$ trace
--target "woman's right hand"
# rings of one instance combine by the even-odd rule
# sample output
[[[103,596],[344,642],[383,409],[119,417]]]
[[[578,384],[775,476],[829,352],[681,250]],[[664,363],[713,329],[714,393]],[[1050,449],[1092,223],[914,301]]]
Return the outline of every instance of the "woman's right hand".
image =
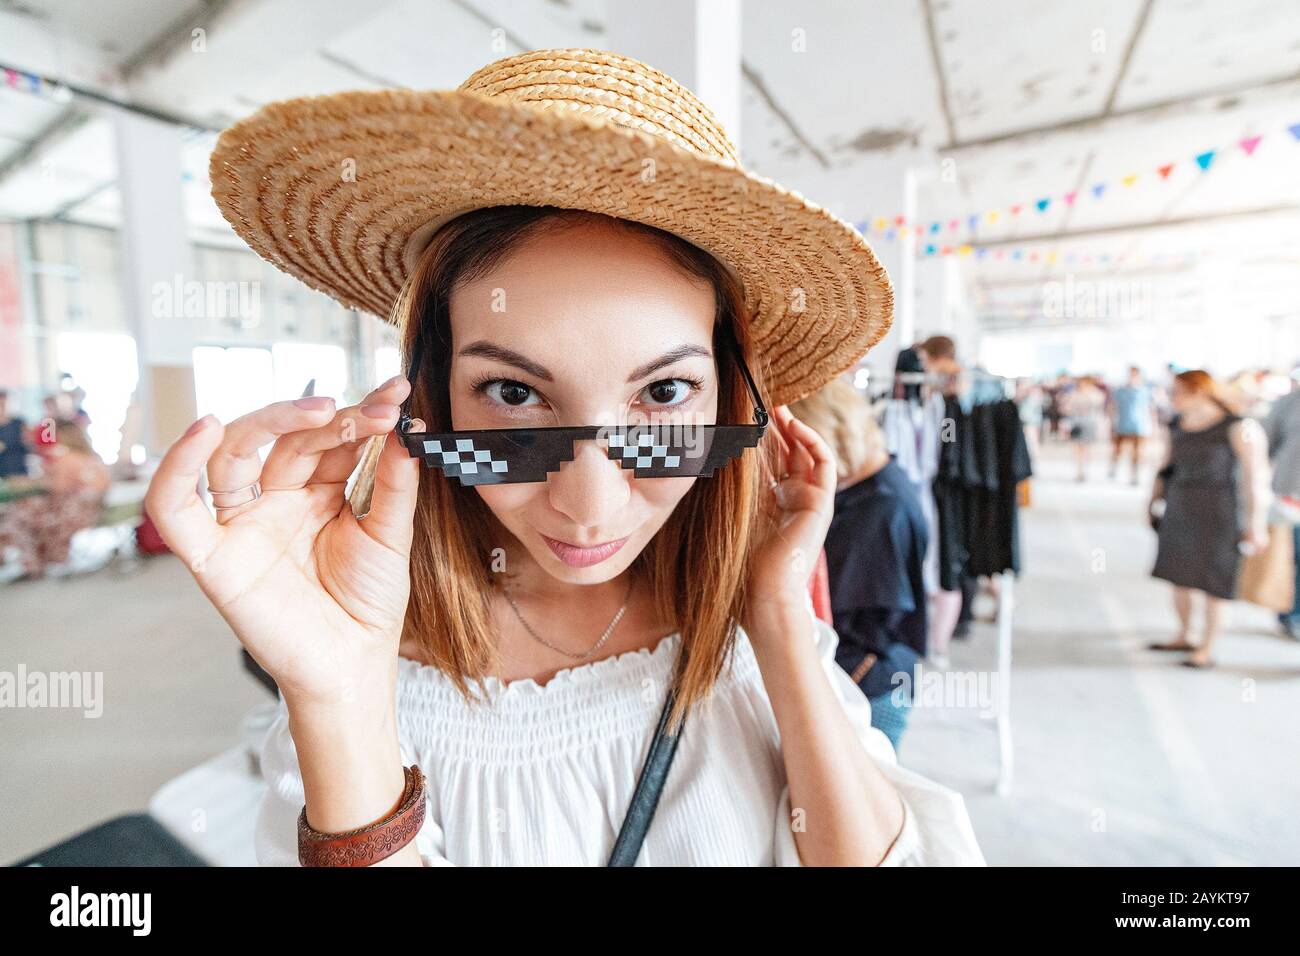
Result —
[[[275,679],[287,701],[307,706],[357,702],[379,704],[392,695],[396,658],[409,595],[409,557],[420,466],[391,434],[410,385],[400,375],[371,392],[359,405],[337,410],[332,399],[320,397],[274,403],[223,426],[211,415],[197,421],[166,453],[152,481],[144,505],[171,550],[186,561],[199,585],[258,663]],[[370,513],[357,520],[343,492],[369,436],[388,436],[377,467]],[[260,482],[261,498],[213,515],[196,490],[205,465],[210,489],[227,492]],[[263,465],[257,449],[275,442]]]

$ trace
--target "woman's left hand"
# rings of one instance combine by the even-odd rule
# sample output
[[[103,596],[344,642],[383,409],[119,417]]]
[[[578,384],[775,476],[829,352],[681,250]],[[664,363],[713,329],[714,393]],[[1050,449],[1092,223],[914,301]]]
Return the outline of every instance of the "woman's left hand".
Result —
[[[772,482],[767,492],[772,501],[772,518],[754,546],[748,590],[749,597],[742,626],[749,632],[756,615],[804,609],[809,601],[809,583],[833,515],[838,472],[832,450],[816,431],[793,416],[784,404],[774,409],[772,419],[785,450],[780,453],[779,479]]]

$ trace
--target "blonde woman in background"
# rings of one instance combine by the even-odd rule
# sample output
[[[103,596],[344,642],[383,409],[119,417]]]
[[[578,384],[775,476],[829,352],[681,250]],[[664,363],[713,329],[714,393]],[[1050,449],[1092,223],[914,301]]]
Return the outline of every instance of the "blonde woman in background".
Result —
[[[819,391],[791,405],[792,412],[822,437],[835,454],[837,473],[834,514],[825,541],[834,627],[840,638],[835,659],[871,701],[871,724],[882,730],[896,747],[906,723],[917,661],[926,653],[927,611],[923,566],[929,540],[928,525],[913,486],[905,472],[891,458],[867,402],[847,380],[841,376]]]

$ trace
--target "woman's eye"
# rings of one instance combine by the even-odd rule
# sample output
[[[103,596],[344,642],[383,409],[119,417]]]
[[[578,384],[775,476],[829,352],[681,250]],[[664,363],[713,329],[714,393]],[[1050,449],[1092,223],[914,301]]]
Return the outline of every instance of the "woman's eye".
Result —
[[[651,384],[642,391],[648,402],[655,405],[673,405],[680,404],[690,398],[693,384],[689,379],[664,379]]]
[[[483,384],[482,389],[488,396],[499,403],[513,407],[520,407],[539,403],[539,399],[532,388],[520,382],[509,380],[494,380]]]

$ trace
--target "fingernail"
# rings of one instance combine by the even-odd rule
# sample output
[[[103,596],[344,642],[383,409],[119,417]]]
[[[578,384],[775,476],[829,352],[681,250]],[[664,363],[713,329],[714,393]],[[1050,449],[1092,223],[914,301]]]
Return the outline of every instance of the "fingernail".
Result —
[[[392,377],[379,386],[375,391],[381,391],[390,387],[391,387],[404,380],[404,377],[401,373]]]
[[[213,415],[209,414],[197,420],[189,426],[182,437],[189,437],[197,433],[207,426],[213,419]]]
[[[380,419],[392,416],[398,412],[398,406],[392,404],[380,403],[362,406],[361,410],[362,414],[369,418]]]
[[[328,408],[332,406],[334,402],[333,398],[326,396],[313,396],[294,400],[293,404],[298,407],[305,410],[320,410]]]

